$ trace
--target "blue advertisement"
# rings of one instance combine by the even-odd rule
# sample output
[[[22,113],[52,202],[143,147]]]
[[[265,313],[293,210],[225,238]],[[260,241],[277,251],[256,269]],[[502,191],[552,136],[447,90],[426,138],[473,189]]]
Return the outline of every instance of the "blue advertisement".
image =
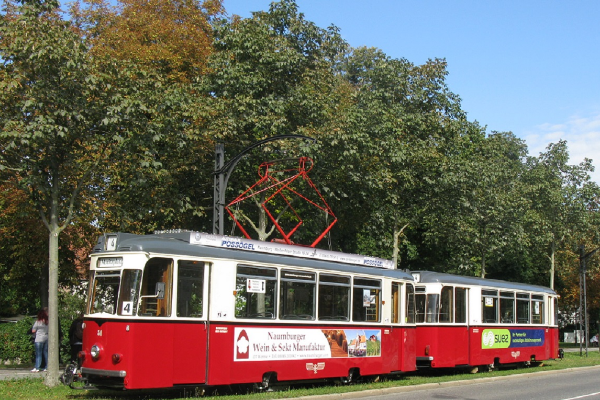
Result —
[[[544,345],[545,333],[545,329],[510,329],[511,335],[511,343],[510,347],[525,347],[540,346]]]

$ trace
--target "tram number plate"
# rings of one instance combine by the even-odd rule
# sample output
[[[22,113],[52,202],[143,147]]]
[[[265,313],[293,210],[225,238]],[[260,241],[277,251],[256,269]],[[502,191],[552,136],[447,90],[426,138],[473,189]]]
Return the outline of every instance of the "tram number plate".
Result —
[[[132,315],[133,313],[133,302],[131,301],[124,301],[122,306],[122,310],[121,314],[124,315]]]

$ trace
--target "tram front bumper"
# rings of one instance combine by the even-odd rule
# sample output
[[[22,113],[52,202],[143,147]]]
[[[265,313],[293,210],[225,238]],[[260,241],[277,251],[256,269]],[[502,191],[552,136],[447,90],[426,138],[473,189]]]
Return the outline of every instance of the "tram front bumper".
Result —
[[[81,372],[82,376],[90,385],[98,387],[120,388],[124,388],[124,380],[127,374],[127,372],[123,370],[105,370],[89,368],[81,368]]]

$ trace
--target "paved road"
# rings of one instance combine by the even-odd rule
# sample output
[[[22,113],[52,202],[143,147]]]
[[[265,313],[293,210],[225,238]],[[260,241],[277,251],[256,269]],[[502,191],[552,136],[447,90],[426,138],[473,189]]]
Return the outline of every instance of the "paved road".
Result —
[[[578,347],[574,348],[563,348],[565,352],[578,352],[582,351],[585,355],[586,348],[585,350],[585,346],[582,350]],[[597,347],[588,347],[588,352],[596,351],[597,353],[599,350],[599,348]]]
[[[340,394],[334,397],[338,400],[404,400],[454,399],[471,400],[478,399],[495,400],[518,399],[541,400],[600,400],[600,386],[597,378],[600,370],[600,366],[552,371],[543,371],[526,374],[448,382],[436,384],[428,384],[405,387],[399,387]],[[331,395],[311,397],[311,400],[334,400]]]

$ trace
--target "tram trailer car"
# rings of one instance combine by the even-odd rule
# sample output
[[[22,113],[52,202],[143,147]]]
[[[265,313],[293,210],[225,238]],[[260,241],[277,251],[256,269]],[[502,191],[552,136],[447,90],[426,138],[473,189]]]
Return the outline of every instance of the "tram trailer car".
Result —
[[[549,288],[539,286],[426,271],[414,271],[417,334],[416,345],[417,369],[431,368],[478,367],[484,366],[490,369],[505,364],[530,364],[558,357],[557,294]]]
[[[336,378],[347,381],[359,376],[415,371],[415,326],[412,322],[413,277],[407,273],[390,268],[389,261],[357,255],[194,232],[167,232],[150,235],[118,233],[101,236],[91,256],[89,297],[85,315],[81,373],[83,381],[92,386],[126,389],[164,388],[182,386],[250,384],[265,388],[279,381],[318,380]]]

